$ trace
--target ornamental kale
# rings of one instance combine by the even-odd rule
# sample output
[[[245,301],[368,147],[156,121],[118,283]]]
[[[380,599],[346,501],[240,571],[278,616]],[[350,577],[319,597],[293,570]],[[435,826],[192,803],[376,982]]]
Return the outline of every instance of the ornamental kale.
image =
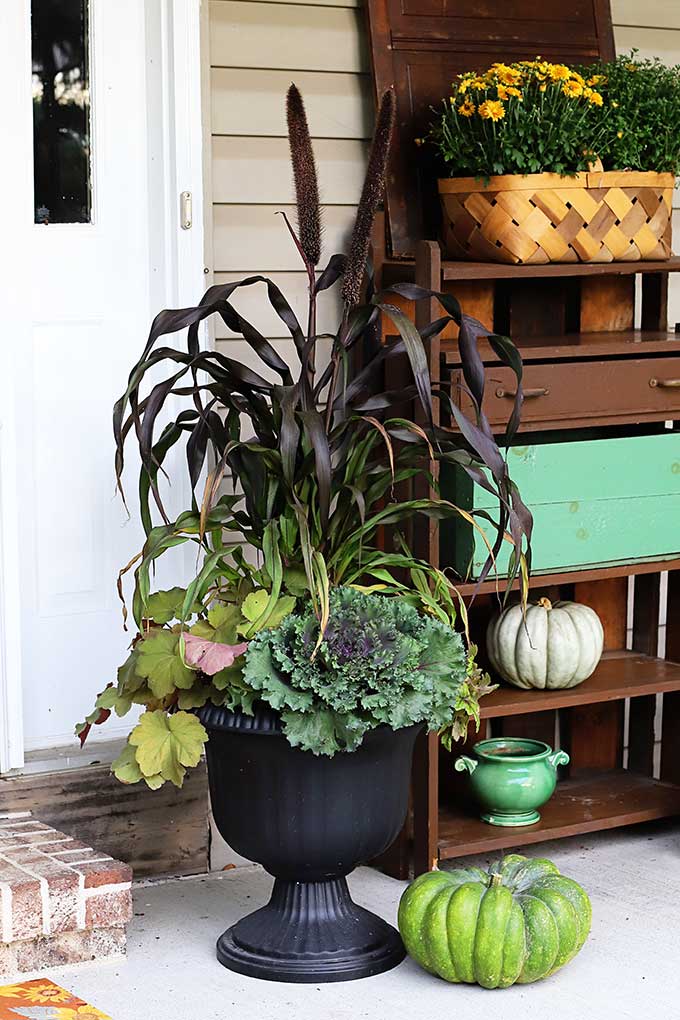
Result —
[[[341,587],[330,592],[330,618],[323,637],[319,642],[319,622],[311,606],[303,614],[287,616],[276,630],[263,630],[252,639],[247,650],[244,680],[269,705],[280,712],[284,730],[290,744],[318,754],[332,755],[340,750],[355,751],[367,731],[383,724],[396,729],[424,722],[431,731],[451,724],[467,672],[466,654],[459,634],[438,620],[420,614],[404,600]]]

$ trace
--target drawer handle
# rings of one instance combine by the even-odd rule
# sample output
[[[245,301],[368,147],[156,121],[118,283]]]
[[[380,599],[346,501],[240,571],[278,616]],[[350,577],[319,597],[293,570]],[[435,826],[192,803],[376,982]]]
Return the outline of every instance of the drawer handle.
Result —
[[[549,395],[550,391],[548,387],[543,388],[524,389],[523,394],[525,399],[535,398]],[[500,387],[496,389],[496,397],[501,398],[508,398],[513,399],[517,396],[516,391],[508,391]],[[678,380],[676,385],[680,386],[680,380]]]
[[[658,379],[653,377],[649,381],[650,387],[669,388],[680,388],[680,378],[668,379]]]

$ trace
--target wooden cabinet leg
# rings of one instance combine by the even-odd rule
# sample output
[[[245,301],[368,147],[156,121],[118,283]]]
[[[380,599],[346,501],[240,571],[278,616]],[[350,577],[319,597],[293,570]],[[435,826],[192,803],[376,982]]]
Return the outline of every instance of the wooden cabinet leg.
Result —
[[[423,733],[418,739],[415,750],[413,773],[413,862],[415,876],[436,869],[438,865],[439,795],[438,753],[439,738],[436,733],[428,734]]]
[[[634,590],[633,631],[632,649],[645,655],[656,656],[658,648],[658,635],[661,577],[659,573],[636,576]],[[654,727],[657,699],[655,694],[631,699],[628,744],[628,769],[652,777],[654,766]]]

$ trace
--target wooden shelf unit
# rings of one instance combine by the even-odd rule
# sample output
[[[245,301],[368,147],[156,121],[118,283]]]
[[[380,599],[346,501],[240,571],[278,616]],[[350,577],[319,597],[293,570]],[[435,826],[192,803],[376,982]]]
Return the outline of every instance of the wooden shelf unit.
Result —
[[[446,281],[518,279],[518,271],[523,278],[532,279],[566,277],[570,278],[612,276],[629,276],[642,272],[646,274],[676,272],[680,271],[680,256],[674,256],[670,259],[663,261],[635,262],[584,263],[571,262],[516,266],[499,263],[443,260],[441,268],[441,279]]]
[[[486,735],[519,735],[561,744],[571,754],[571,763],[537,826],[502,830],[480,821],[476,807],[466,801],[465,777],[453,771],[453,756],[442,750],[435,734],[419,739],[414,760],[412,811],[409,827],[381,863],[390,873],[404,877],[411,866],[416,874],[437,866],[438,861],[680,814],[680,757],[675,753],[680,731],[680,632],[667,628],[666,659],[657,658],[661,573],[668,571],[668,621],[680,619],[680,555],[673,554],[656,561],[604,563],[531,575],[532,597],[539,591],[554,600],[565,597],[593,606],[604,623],[606,654],[592,678],[568,692],[543,692],[501,687],[482,701],[482,731],[457,750],[460,754]],[[543,364],[552,373],[551,392],[563,397],[586,362],[591,383],[590,397],[584,401],[582,384],[567,409],[546,410],[542,421],[530,420],[525,429],[559,432],[561,439],[584,429],[597,435],[621,423],[631,435],[662,429],[666,419],[680,420],[680,387],[668,386],[658,407],[648,403],[649,373],[664,379],[680,379],[680,338],[666,329],[667,275],[680,269],[680,257],[665,263],[524,267],[442,262],[438,244],[422,241],[416,248],[414,281],[432,292],[446,289],[457,294],[464,310],[517,340],[526,368],[526,378]],[[489,620],[499,604],[497,593],[503,582],[492,579],[479,584],[461,579],[459,589],[469,604],[470,631],[485,666],[484,635]],[[460,364],[454,335],[429,342],[429,365],[435,384],[449,385]],[[479,340],[492,399],[503,382],[496,381],[502,369],[487,342]],[[441,564],[437,528],[423,527],[417,549],[433,563]],[[410,309],[420,327],[442,314],[438,300],[429,297]],[[557,282],[558,323],[553,323],[548,291],[536,290],[537,311],[529,298],[538,283],[550,287]],[[642,330],[635,330],[635,274],[641,274]],[[630,577],[634,579],[632,649],[626,651]],[[655,722],[660,698],[662,705],[662,748],[655,747]],[[627,385],[606,386],[607,373],[619,380],[622,361]],[[496,429],[493,405],[487,411]],[[628,383],[639,378],[637,391]]]
[[[376,95],[393,86],[398,114],[386,191],[386,216],[376,222],[373,253],[378,290],[410,278],[431,292],[453,292],[464,311],[495,332],[514,338],[525,360],[525,388],[534,392],[525,402],[522,431],[560,442],[583,433],[649,435],[680,418],[680,336],[668,333],[667,292],[669,275],[680,271],[680,256],[663,262],[565,263],[531,266],[443,260],[436,239],[440,223],[433,147],[414,148],[414,139],[424,136],[446,85],[461,71],[487,68],[494,60],[531,59],[538,53],[551,60],[571,63],[613,58],[614,40],[609,0],[586,0],[567,18],[557,0],[538,5],[460,2],[454,5],[402,5],[386,0],[369,0],[366,6]],[[557,735],[572,757],[569,775],[543,813],[543,822],[529,829],[497,829],[480,821],[474,808],[465,806],[465,785],[435,735],[419,739],[414,762],[411,823],[381,863],[400,878],[432,868],[441,859],[680,813],[680,665],[680,628],[667,627],[666,662],[656,658],[662,571],[668,570],[668,621],[680,620],[680,547],[657,562],[596,563],[531,577],[530,584],[552,598],[570,598],[593,606],[604,623],[606,656],[592,678],[570,692],[553,693],[500,689],[482,701],[483,727],[498,735],[533,736],[553,742]],[[502,436],[513,397],[514,382],[484,340],[478,342],[488,379],[484,409],[493,429]],[[441,337],[427,342],[430,373],[437,387],[450,386],[454,400],[462,393],[456,326],[451,323]],[[498,602],[494,580],[469,584],[463,576],[459,588],[469,603],[470,628],[483,664],[485,627]],[[424,327],[443,314],[434,296],[413,304],[393,294],[389,297]],[[436,524],[414,527],[418,554],[442,566]],[[634,576],[632,652],[626,653],[629,579]],[[384,388],[397,389],[407,380],[394,358]],[[663,699],[661,748],[655,747],[655,717],[659,698]]]
[[[473,854],[501,851],[513,847],[654,820],[680,814],[680,786],[656,781],[623,769],[585,773],[559,783],[555,795],[541,810],[541,820],[533,826],[515,827],[495,827],[484,822],[467,811],[445,806],[440,809],[438,851],[440,861]]]
[[[597,704],[612,701],[680,690],[680,665],[657,657],[626,650],[606,652],[593,675],[575,688],[559,690],[532,690],[522,689],[503,684],[481,701],[481,718],[486,719],[523,715],[590,704]]]

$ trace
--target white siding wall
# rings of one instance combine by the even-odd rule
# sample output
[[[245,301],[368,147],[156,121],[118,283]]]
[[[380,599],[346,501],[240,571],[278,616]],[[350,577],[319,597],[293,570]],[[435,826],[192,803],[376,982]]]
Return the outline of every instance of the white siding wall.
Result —
[[[305,4],[251,0],[211,0],[209,7],[210,106],[213,225],[213,268],[215,282],[234,280],[255,271],[269,275],[285,293],[303,322],[305,315],[306,276],[278,210],[284,210],[295,222],[285,118],[285,92],[293,80],[304,95],[317,158],[324,211],[324,256],[343,250],[362,183],[367,143],[372,128],[373,104],[363,15],[355,0],[317,0]],[[260,287],[248,289],[233,299],[240,312],[287,352],[293,349],[277,316],[269,307]],[[217,326],[217,345],[232,356],[250,357],[247,348],[223,326]],[[333,297],[324,299],[320,310],[319,329],[322,333],[337,324],[337,306]]]

